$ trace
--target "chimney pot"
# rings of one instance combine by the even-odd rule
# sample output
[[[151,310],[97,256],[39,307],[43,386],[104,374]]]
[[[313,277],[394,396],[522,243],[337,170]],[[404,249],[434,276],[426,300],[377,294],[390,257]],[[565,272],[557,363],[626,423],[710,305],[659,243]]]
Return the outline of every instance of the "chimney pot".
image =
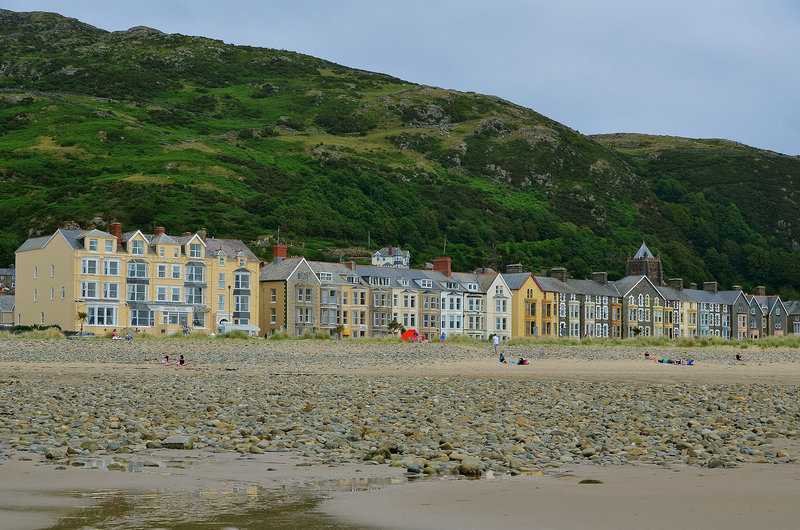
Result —
[[[287,246],[285,245],[276,244],[273,248],[273,259],[285,259],[287,256]]]
[[[510,274],[515,273],[523,273],[527,272],[524,268],[521,263],[516,263],[512,264],[508,264],[506,267],[506,273]]]
[[[742,290],[742,286],[740,285],[732,285],[732,290],[736,291],[740,291]]]
[[[155,228],[155,235],[165,234],[165,227],[161,226],[159,226]]]
[[[593,272],[592,275],[592,280],[603,285],[607,285],[608,283],[607,272]]]
[[[679,291],[683,291],[684,286],[682,278],[673,278],[668,280],[668,285],[672,288]]]
[[[548,275],[557,279],[562,282],[566,283],[568,276],[568,272],[566,268],[560,267],[550,268]]]
[[[109,233],[117,238],[117,243],[120,244],[122,243],[122,224],[118,222],[109,224]]]
[[[444,273],[447,277],[450,277],[452,273],[451,266],[451,257],[438,257],[433,260],[434,267],[434,271],[440,272]]]
[[[764,286],[757,286],[756,289],[756,294],[759,296],[765,296],[766,294],[766,287]]]
[[[703,290],[711,292],[715,294],[718,292],[718,283],[716,282],[704,282],[703,285]]]
[[[696,290],[697,288],[697,283],[693,282],[689,284],[689,288],[692,290]]]

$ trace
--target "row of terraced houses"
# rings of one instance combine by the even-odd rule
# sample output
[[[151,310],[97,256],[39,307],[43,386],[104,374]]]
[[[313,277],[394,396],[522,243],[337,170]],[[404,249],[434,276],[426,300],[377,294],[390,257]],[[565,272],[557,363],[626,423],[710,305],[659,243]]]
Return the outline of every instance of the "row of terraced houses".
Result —
[[[151,235],[139,231],[123,232],[120,223],[111,224],[108,231],[60,229],[52,235],[29,239],[16,251],[16,289],[14,317],[15,324],[57,324],[66,330],[86,329],[101,334],[120,327],[161,335],[185,331],[211,333],[231,324],[266,336],[283,332],[295,337],[321,330],[348,338],[381,337],[391,334],[393,321],[431,337],[463,335],[484,339],[496,334],[505,339],[520,337],[597,337],[620,338],[636,336],[758,338],[768,335],[800,334],[800,302],[785,302],[759,288],[755,294],[745,294],[739,286],[720,291],[715,282],[705,282],[700,289],[677,278],[664,281],[660,258],[643,245],[627,262],[626,277],[610,282],[605,272],[594,273],[591,279],[570,279],[565,268],[551,269],[547,275],[535,275],[513,264],[503,272],[483,268],[470,273],[452,272],[449,257],[436,258],[426,269],[408,269],[408,252],[390,247],[374,253],[372,265],[310,261],[302,257],[287,257],[287,246],[275,245],[273,261],[262,266],[255,254],[240,240],[208,238],[204,230],[170,237],[161,226]]]

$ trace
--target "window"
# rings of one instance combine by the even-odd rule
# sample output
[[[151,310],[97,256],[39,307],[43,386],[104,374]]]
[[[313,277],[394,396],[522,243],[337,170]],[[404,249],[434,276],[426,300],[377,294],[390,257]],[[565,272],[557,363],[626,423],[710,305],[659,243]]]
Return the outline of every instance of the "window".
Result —
[[[193,315],[193,320],[192,324],[196,327],[204,328],[205,326],[205,313],[199,312],[194,312]]]
[[[50,291],[50,299],[51,301],[54,300],[55,292],[54,288],[51,288]]]
[[[131,242],[131,254],[136,255],[144,255],[144,241],[140,240],[135,240]]]
[[[235,273],[235,277],[234,288],[237,289],[250,289],[250,273]]]
[[[276,308],[270,308],[270,322],[271,324],[275,324],[276,322]]]
[[[120,262],[117,260],[113,260],[105,259],[103,263],[104,269],[104,275],[109,276],[119,276],[120,272]]]
[[[98,259],[88,259],[84,258],[82,261],[82,266],[81,270],[82,274],[94,274],[92,275],[98,274]],[[35,273],[38,272],[35,267]],[[35,277],[38,275],[36,274],[33,276]]]
[[[188,313],[184,312],[170,311],[172,312],[164,312],[162,322],[164,324],[172,324],[176,325],[188,326]]]
[[[157,267],[157,278],[166,278],[167,276],[167,265],[165,264],[158,264]]]
[[[54,277],[55,271],[55,265],[53,264],[51,264],[50,271],[50,276],[51,278]],[[779,312],[778,314],[780,314]]]
[[[220,267],[224,267],[226,262],[226,260],[225,256],[219,256],[219,265]]]
[[[97,252],[98,248],[98,240],[96,239],[89,239],[88,251],[93,252]]]
[[[270,302],[272,303],[276,303],[276,290],[275,288],[271,288],[270,291]],[[345,295],[345,304],[346,302],[346,293],[344,293]]]
[[[38,266],[34,266],[34,268],[33,275],[34,279],[38,278]]]
[[[246,259],[244,258],[239,258],[239,267],[245,267],[246,265]]]
[[[63,285],[60,290],[60,299],[63,300],[65,299],[65,288]]]
[[[116,318],[116,308],[113,306],[91,306],[87,308],[87,323],[90,325],[96,325],[100,326],[104,325],[109,326],[117,325]]]
[[[162,244],[160,247],[159,245],[159,256],[161,257],[165,257],[165,248]]]
[[[171,278],[174,279],[181,279],[181,266],[179,265],[172,265],[171,268]]]
[[[202,245],[199,243],[193,243],[189,245],[189,254],[191,258],[201,258],[201,253]]]
[[[325,281],[331,281],[332,279],[332,273],[328,272],[321,272],[320,275],[320,280]]]
[[[146,301],[147,297],[147,285],[141,284],[128,284],[127,289],[127,300],[132,301]]]
[[[105,240],[104,243],[104,249],[105,253],[113,253],[114,251],[114,241],[112,240]]]
[[[172,286],[170,289],[170,301],[175,302],[180,302],[181,300],[181,287]]]
[[[192,282],[201,283],[205,282],[205,267],[197,265],[186,265],[186,282]]]
[[[167,300],[167,289],[169,289],[165,286],[157,286],[156,289],[156,300],[162,302],[166,302]]]
[[[179,247],[174,247],[173,250],[173,256],[174,258],[178,258],[180,254],[180,250]]]
[[[428,289],[432,287],[432,281],[428,279],[421,279],[420,282],[421,287],[424,288]]]
[[[219,312],[223,312],[226,310],[225,303],[225,295],[218,295],[217,306],[217,311]]]
[[[298,271],[297,275],[297,279],[298,281],[307,282],[308,280],[308,272],[306,271]]]
[[[116,300],[119,299],[119,283],[115,282],[103,282],[103,298],[108,299],[112,299]]]
[[[203,304],[203,289],[196,287],[187,287],[186,290],[186,304]]]
[[[97,282],[93,282],[83,281],[81,284],[81,298],[97,298]]]
[[[128,278],[147,278],[147,264],[138,262],[128,262]]]

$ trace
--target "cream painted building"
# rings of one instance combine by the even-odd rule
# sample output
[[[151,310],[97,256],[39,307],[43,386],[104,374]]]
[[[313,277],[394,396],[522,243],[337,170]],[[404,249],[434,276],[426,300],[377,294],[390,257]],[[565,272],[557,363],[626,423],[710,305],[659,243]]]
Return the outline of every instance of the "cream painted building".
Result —
[[[16,252],[17,286],[16,324],[58,324],[64,330],[85,330],[101,334],[131,329],[161,336],[187,331],[203,333],[215,332],[221,323],[249,325],[258,323],[258,258],[239,240],[205,238],[205,231],[174,236],[167,235],[162,227],[157,227],[154,235],[137,231],[122,233],[122,224],[111,223],[110,232],[60,229],[50,236],[28,239]],[[82,323],[78,313],[86,313],[86,318]]]

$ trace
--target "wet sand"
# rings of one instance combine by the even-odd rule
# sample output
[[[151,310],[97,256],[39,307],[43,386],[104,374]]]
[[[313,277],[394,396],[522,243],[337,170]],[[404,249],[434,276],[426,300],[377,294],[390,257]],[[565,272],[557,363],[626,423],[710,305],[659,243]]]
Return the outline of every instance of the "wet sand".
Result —
[[[652,356],[699,357],[695,366],[664,365],[642,358],[640,350],[620,348],[505,348],[507,357],[526,356],[533,362],[529,366],[499,365],[487,349],[472,346],[340,344],[311,341],[274,345],[258,342],[239,345],[205,343],[75,344],[71,341],[4,341],[0,346],[0,516],[0,529],[43,528],[114,495],[143,494],[147,504],[158,506],[166,520],[208,521],[234,504],[253,506],[273,503],[273,493],[320,483],[362,484],[368,491],[330,492],[319,508],[344,524],[380,528],[680,528],[796,528],[800,515],[800,444],[796,396],[800,385],[798,351],[746,351],[744,362],[733,363],[734,348],[652,352]],[[564,443],[574,448],[560,455],[536,456],[547,447],[543,439],[511,468],[525,476],[499,474],[500,463],[513,451],[503,439],[492,442],[499,448],[480,457],[495,462],[480,480],[455,479],[449,471],[406,484],[407,468],[366,462],[356,446],[370,447],[365,438],[352,441],[350,452],[328,462],[319,440],[325,430],[309,438],[299,430],[280,452],[248,454],[255,433],[240,434],[245,421],[281,428],[285,440],[295,429],[280,425],[283,406],[304,430],[320,420],[387,427],[379,422],[417,403],[439,407],[463,424],[454,431],[423,416],[387,424],[412,445],[412,432],[424,426],[437,445],[443,434],[465,448],[486,443],[482,431],[470,430],[476,419],[456,410],[465,399],[485,400],[486,388],[505,399],[504,387],[531,390],[527,404],[499,409],[493,418],[508,414],[536,419],[545,410],[553,417],[505,429],[509,433],[525,428],[525,436],[545,438],[553,430],[557,410]],[[631,462],[629,437],[622,452],[605,449],[621,436],[624,413],[650,394],[672,398],[669,422],[659,416],[660,402],[638,411],[637,430],[649,422],[671,430],[686,447],[671,457],[659,446],[659,433],[641,434],[654,449]],[[192,429],[209,444],[192,450],[145,448],[144,441],[167,435],[136,415],[145,404],[171,424],[167,430]],[[57,440],[66,427],[74,440],[106,438],[99,451],[50,460],[33,445]],[[596,454],[575,449],[574,435],[591,432],[594,412],[587,411],[600,392],[609,403],[598,412],[608,416],[598,426],[609,429]],[[737,454],[727,437],[713,450],[727,454],[723,467],[711,468],[700,452],[714,445],[709,437],[727,432],[755,452]],[[193,395],[177,409],[162,411],[146,392],[177,388]],[[158,362],[164,353],[188,352],[189,367],[162,367]],[[120,454],[106,447],[124,430],[134,454]],[[242,403],[262,407],[267,419],[254,419],[240,411]],[[108,471],[104,467],[121,457],[137,472]],[[604,458],[628,454],[625,465],[610,465],[604,460],[589,461],[602,453]],[[204,431],[194,426],[222,416],[224,425]],[[94,400],[103,398],[112,409],[93,415]],[[684,465],[686,451],[701,454],[696,465]],[[361,408],[348,411],[360,398],[369,416],[357,417]],[[264,436],[262,446],[274,449],[278,440]],[[65,409],[68,402],[82,408],[81,415]],[[117,401],[108,389],[126,388]],[[292,400],[284,402],[282,390],[292,388]],[[752,431],[734,426],[737,421],[756,426]],[[743,436],[757,430],[757,441],[748,442]],[[353,391],[353,384],[370,391],[367,396]],[[113,417],[121,406],[129,420]],[[587,478],[601,484],[578,484]],[[246,392],[229,394],[229,387]],[[471,413],[484,414],[479,405]],[[704,424],[711,428],[699,437]]]

